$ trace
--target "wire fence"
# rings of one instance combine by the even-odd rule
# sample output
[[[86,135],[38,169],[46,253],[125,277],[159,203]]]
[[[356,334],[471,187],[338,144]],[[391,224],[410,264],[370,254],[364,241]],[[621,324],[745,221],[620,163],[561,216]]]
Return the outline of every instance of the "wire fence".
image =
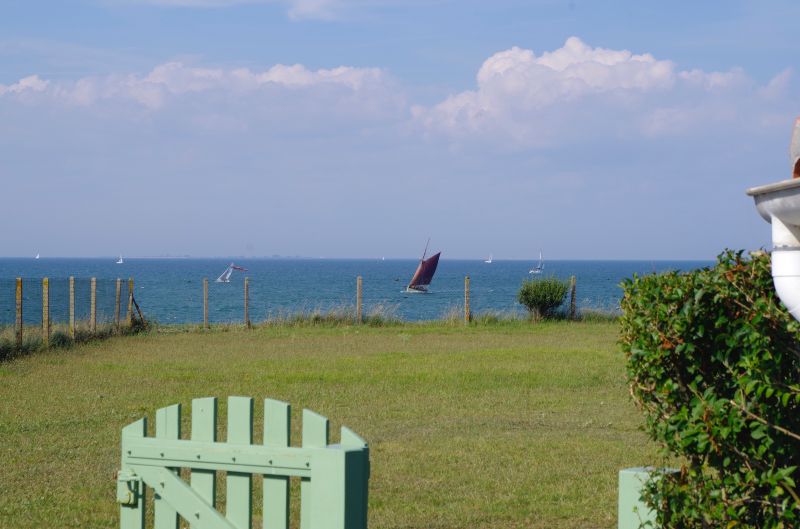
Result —
[[[59,333],[73,339],[78,335],[106,334],[110,330],[118,330],[123,326],[129,326],[137,306],[133,294],[133,279],[124,280],[119,279],[71,278],[30,278],[0,279],[0,340],[13,340],[19,345],[30,339],[40,339],[47,345],[52,334]]]

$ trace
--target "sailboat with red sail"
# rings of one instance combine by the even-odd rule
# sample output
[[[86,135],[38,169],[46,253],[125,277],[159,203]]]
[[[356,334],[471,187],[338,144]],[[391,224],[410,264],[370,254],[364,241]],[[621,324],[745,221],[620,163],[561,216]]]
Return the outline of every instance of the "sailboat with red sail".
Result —
[[[430,239],[429,238],[419,264],[410,282],[407,287],[406,292],[419,292],[423,293],[427,292],[435,272],[437,268],[441,252],[439,252],[426,259],[427,250]]]

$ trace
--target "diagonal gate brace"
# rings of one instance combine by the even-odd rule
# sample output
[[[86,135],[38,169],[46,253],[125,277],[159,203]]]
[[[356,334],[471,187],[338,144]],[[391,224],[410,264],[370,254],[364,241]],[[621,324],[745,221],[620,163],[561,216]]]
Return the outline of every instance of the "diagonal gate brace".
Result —
[[[161,498],[190,523],[193,529],[242,529],[235,526],[216,510],[184,481],[165,468],[132,465],[130,468],[161,496]]]

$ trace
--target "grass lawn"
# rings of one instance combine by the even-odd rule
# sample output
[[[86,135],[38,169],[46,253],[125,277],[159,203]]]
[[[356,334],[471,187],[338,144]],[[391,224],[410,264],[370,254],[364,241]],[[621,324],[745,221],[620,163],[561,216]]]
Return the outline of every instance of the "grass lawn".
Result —
[[[182,332],[178,330],[118,338],[30,356],[0,364],[0,528],[110,528],[118,526],[113,475],[119,464],[119,432],[123,426],[147,414],[153,428],[155,408],[182,402],[186,433],[192,397],[220,396],[220,426],[224,426],[225,396],[244,395],[256,398],[255,442],[261,441],[261,400],[267,396],[292,403],[294,445],[299,443],[300,412],[304,406],[330,418],[332,442],[338,441],[338,426],[345,424],[370,442],[372,469],[369,512],[371,528],[616,528],[617,472],[626,467],[660,463],[655,448],[638,429],[641,416],[629,399],[624,377],[623,358],[616,345],[617,323],[515,322],[464,328],[445,324],[406,324],[379,328],[344,326],[279,327]]]

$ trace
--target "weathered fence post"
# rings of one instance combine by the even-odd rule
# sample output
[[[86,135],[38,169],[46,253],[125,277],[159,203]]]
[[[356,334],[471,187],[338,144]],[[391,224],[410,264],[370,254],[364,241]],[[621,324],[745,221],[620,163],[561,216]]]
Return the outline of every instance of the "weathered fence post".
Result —
[[[18,277],[16,280],[16,323],[15,327],[16,337],[16,346],[21,348],[23,339],[23,303],[22,278]]]
[[[42,339],[45,347],[49,347],[50,329],[50,318],[49,295],[49,278],[43,278],[42,283]]]
[[[133,312],[134,286],[134,280],[131,276],[128,281],[128,303],[126,321],[127,326],[131,327]]]
[[[363,319],[363,287],[362,276],[357,276],[356,295],[356,323],[362,323]]]
[[[249,278],[245,276],[244,281],[244,322],[246,327],[250,329],[251,323],[249,317]]]
[[[464,286],[464,321],[465,325],[469,324],[471,319],[470,298],[470,277],[465,275]]]
[[[90,330],[91,334],[96,334],[96,278],[92,277],[90,281]]]
[[[74,277],[70,275],[69,280],[69,333],[70,339],[75,340],[75,298],[74,281]]]
[[[204,277],[203,282],[203,326],[205,329],[209,328],[208,315],[208,279]]]
[[[572,275],[570,279],[570,301],[569,316],[572,320],[576,319],[577,314],[576,305],[576,276]]]
[[[121,279],[117,277],[116,282],[115,308],[114,317],[115,328],[118,333],[120,326],[120,314],[121,292]]]

